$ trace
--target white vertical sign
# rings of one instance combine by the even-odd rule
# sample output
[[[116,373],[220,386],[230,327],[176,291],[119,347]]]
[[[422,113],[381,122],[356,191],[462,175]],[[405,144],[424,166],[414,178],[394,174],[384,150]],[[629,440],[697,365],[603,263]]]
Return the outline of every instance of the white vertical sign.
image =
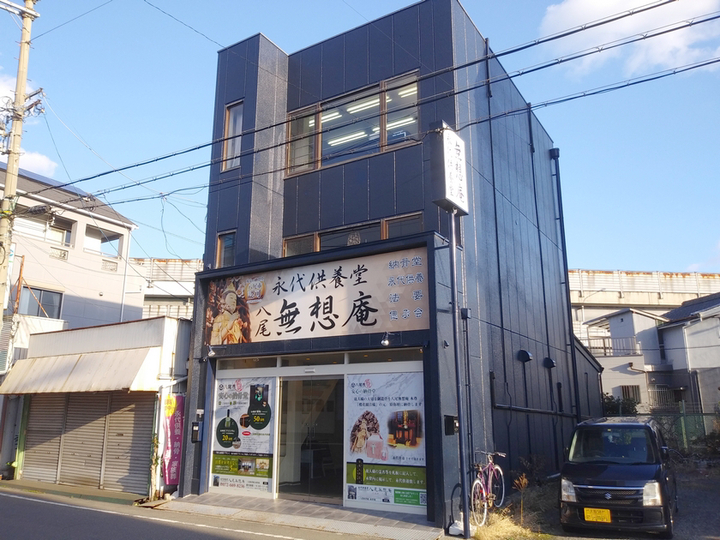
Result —
[[[466,164],[465,159],[465,146],[464,142],[456,133],[449,129],[443,129],[443,138],[444,167],[445,183],[445,199],[451,204],[456,207],[461,214],[466,215],[469,211],[467,192]]]

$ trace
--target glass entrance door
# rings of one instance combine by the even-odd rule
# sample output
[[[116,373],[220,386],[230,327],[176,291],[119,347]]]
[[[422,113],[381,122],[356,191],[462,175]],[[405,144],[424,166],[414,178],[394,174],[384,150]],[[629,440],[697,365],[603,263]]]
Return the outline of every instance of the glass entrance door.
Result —
[[[343,467],[344,386],[342,378],[311,378],[309,379],[283,380],[281,386],[281,406],[279,452],[279,493],[280,497],[342,503]]]

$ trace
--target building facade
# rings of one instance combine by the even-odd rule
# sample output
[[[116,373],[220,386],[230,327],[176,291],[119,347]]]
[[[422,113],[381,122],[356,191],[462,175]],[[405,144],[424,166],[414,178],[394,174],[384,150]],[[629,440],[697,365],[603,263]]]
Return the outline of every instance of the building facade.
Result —
[[[9,477],[45,482],[84,486],[139,494],[137,498],[161,496],[165,492],[174,492],[179,481],[185,390],[191,326],[190,321],[160,317],[104,326],[33,334],[29,339],[28,357],[18,360],[0,386],[0,395],[7,400],[0,452],[3,464],[15,463],[11,471],[5,465],[0,471]]]
[[[601,414],[599,365],[573,340],[559,186],[559,153],[457,0],[427,0],[290,55],[259,34],[219,52],[213,158],[210,181],[204,268],[196,283],[193,353],[188,390],[188,426],[181,495],[210,492],[322,500],[347,506],[418,513],[442,528],[459,519],[460,485],[474,474],[471,463],[482,459],[480,451],[499,450],[509,455],[500,464],[507,470],[521,470],[521,459],[535,456],[547,463],[548,473],[558,469],[571,430],[578,419]],[[454,216],[437,206],[437,151],[444,124],[458,133],[464,145],[468,216]],[[457,270],[453,284],[450,250],[455,250]]]

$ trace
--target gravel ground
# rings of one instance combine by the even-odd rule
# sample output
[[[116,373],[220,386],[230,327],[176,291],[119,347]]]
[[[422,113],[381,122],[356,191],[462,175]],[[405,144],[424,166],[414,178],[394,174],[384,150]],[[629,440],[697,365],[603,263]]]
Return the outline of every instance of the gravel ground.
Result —
[[[720,470],[714,469],[700,469],[678,473],[679,512],[675,515],[674,540],[720,540]],[[639,533],[631,535],[624,533],[596,532],[591,530],[569,534],[562,531],[556,510],[553,517],[549,516],[543,531],[551,538],[579,539],[588,538],[606,540],[641,539],[655,539],[658,537],[650,533]]]

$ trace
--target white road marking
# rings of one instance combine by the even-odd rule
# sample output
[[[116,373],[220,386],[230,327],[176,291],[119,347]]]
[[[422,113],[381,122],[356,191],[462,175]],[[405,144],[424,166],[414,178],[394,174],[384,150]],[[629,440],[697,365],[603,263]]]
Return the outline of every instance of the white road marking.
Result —
[[[177,520],[148,516],[134,515],[108,510],[97,509],[57,502],[10,494],[5,492],[0,492],[0,496],[62,507],[71,508],[121,516],[124,516],[152,521],[190,526],[200,528],[222,531],[240,533],[282,540],[304,540],[299,538],[281,535],[265,533],[239,529],[200,524],[189,523]]]

